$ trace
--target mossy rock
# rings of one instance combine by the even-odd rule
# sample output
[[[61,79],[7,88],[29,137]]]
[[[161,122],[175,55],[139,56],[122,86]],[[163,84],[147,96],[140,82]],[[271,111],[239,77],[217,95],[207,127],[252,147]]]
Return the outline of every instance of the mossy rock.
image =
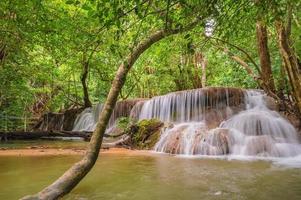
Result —
[[[148,120],[145,119],[140,121],[136,124],[132,125],[129,129],[129,134],[131,137],[131,141],[132,145],[134,148],[143,149],[150,149],[155,145],[159,138],[160,137],[161,129],[164,125],[164,123],[156,119],[152,119]]]

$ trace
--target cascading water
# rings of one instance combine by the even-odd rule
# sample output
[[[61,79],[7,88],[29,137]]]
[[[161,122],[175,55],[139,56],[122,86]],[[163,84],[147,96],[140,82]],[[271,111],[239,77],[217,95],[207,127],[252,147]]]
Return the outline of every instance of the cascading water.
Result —
[[[97,104],[90,108],[87,108],[82,112],[78,115],[74,123],[73,131],[86,131],[90,132],[94,131],[96,126],[99,114],[101,112],[103,105],[101,104]]]
[[[243,91],[239,89],[231,88],[208,88],[204,89],[199,89],[184,91],[177,92],[166,95],[153,98],[151,100],[144,102],[139,115],[138,119],[147,119],[156,118],[162,121],[167,122],[186,122],[207,120],[208,121],[217,121],[221,120],[230,116],[235,112],[237,108],[243,104]]]
[[[246,110],[239,113],[221,124],[220,127],[228,129],[230,134],[228,136],[232,138],[231,153],[235,155],[255,155],[277,157],[295,156],[301,153],[301,144],[300,146],[298,135],[294,127],[278,113],[267,108],[262,93],[257,91],[247,91],[245,96],[246,100]]]
[[[238,155],[249,156],[282,157],[301,155],[301,147],[297,133],[294,127],[285,119],[276,112],[269,109],[265,102],[265,94],[257,90],[250,90],[239,92],[239,89],[222,89],[214,88],[220,92],[212,96],[211,88],[197,90],[187,91],[179,93],[174,93],[164,96],[156,97],[144,103],[139,116],[139,119],[157,118],[163,121],[174,123],[170,127],[163,130],[160,139],[154,147],[155,151],[175,154],[194,155]]]

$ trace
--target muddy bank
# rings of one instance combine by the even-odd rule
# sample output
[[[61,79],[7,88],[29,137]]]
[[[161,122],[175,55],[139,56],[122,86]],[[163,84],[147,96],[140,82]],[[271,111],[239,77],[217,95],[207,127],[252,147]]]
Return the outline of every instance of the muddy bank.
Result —
[[[17,149],[0,149],[0,156],[50,156],[71,155],[84,155],[84,154],[86,150],[84,149],[75,149],[77,148],[71,149],[59,149],[51,148],[35,147],[37,148]],[[104,149],[101,149],[101,154],[123,154],[132,155],[145,154],[149,151],[143,151],[133,150],[122,148],[108,148]]]

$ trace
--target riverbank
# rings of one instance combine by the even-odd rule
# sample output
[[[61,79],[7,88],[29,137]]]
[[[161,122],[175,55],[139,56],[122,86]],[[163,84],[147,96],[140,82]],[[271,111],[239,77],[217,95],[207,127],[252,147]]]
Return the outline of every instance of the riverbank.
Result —
[[[75,149],[77,148],[69,149],[62,149],[50,148],[32,147],[28,147],[30,148],[22,149],[0,149],[0,156],[48,156],[69,155],[84,155],[85,151],[85,149]],[[107,149],[101,149],[101,154],[125,154],[129,155],[131,154],[135,155],[140,154],[144,154],[148,151],[143,151],[133,150],[122,148],[109,148]]]

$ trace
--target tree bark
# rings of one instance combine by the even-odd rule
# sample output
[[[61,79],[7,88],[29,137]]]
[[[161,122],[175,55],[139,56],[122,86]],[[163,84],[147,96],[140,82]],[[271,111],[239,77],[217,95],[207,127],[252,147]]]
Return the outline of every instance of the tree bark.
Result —
[[[199,21],[199,19],[182,28],[170,30],[165,29],[158,31],[149,36],[146,40],[142,41],[136,46],[125,60],[119,67],[116,74],[114,79],[112,85],[101,113],[95,130],[92,136],[88,147],[85,155],[80,161],[76,163],[69,169],[60,177],[53,183],[47,187],[37,194],[30,196],[24,197],[23,200],[45,199],[50,200],[58,199],[71,191],[85,176],[91,169],[94,165],[98,157],[104,134],[111,115],[117,100],[120,91],[125,82],[127,74],[133,65],[140,55],[155,43],[159,41],[168,36],[181,32],[189,30],[196,26]]]
[[[193,82],[194,88],[202,88],[202,80],[199,75],[199,71],[200,65],[202,61],[202,57],[201,53],[195,53],[194,56],[194,64],[193,62],[194,68],[194,77]]]
[[[257,40],[258,52],[260,60],[261,72],[261,79],[263,82],[265,87],[267,87],[266,90],[270,90],[271,92],[275,93],[275,86],[272,71],[270,56],[268,46],[268,42],[267,29],[265,25],[264,25],[262,21],[258,20],[256,24],[256,36]]]
[[[289,36],[287,31],[282,21],[278,19],[276,22],[276,27],[278,43],[280,51],[281,56],[284,62],[285,68],[285,69],[287,73],[292,90],[292,94],[296,103],[296,106],[299,112],[300,115],[301,111],[301,67],[299,64],[298,59],[294,50],[290,45]]]
[[[81,82],[83,87],[84,99],[84,106],[85,108],[90,107],[92,107],[92,104],[89,98],[88,88],[87,84],[87,80],[89,69],[89,61],[86,60],[86,57],[84,53],[82,65],[83,65],[83,71],[81,77]]]
[[[285,96],[284,93],[285,95],[286,81],[285,79],[286,75],[285,68],[285,64],[282,60],[282,63],[280,67],[280,76],[278,82],[277,95],[280,99],[284,101],[285,100]]]
[[[261,87],[261,82],[259,81],[259,77],[255,74],[251,67],[241,58],[240,57],[235,55],[231,53],[228,49],[224,48],[223,51],[232,59],[243,67],[244,67],[244,68],[249,75],[257,82],[260,87]]]
[[[206,87],[206,75],[207,61],[205,57],[206,56],[202,56],[202,63],[201,61],[202,69],[202,75],[201,80],[202,88]]]

